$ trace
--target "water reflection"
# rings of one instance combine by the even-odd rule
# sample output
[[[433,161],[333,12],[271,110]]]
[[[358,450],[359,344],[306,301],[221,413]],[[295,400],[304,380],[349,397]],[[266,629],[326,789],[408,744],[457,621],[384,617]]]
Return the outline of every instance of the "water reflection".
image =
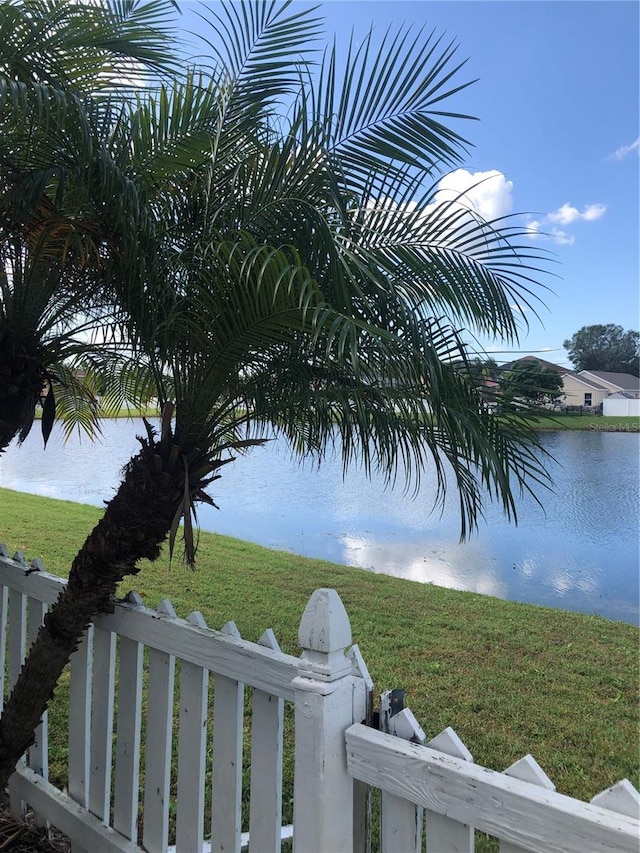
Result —
[[[639,435],[591,432],[545,434],[543,443],[558,461],[554,467],[555,491],[541,495],[544,510],[530,497],[519,502],[520,527],[507,524],[498,506],[490,506],[477,536],[460,545],[457,499],[452,495],[441,512],[431,513],[434,491],[428,473],[415,501],[398,490],[385,489],[381,479],[368,480],[361,471],[353,470],[343,482],[340,460],[327,461],[318,468],[293,462],[284,446],[275,441],[226,467],[213,495],[221,510],[203,507],[200,512],[201,527],[274,547],[428,583],[603,615],[638,623],[638,520],[640,505],[638,467]],[[0,460],[0,486],[99,505],[113,494],[122,468],[137,446],[135,436],[141,425],[122,421],[106,423],[99,445],[75,438],[66,447],[56,434],[45,452],[35,431],[20,450],[12,447]]]
[[[366,539],[343,536],[345,563],[374,571],[379,571],[419,582],[427,582],[449,588],[466,590],[506,598],[506,586],[499,578],[496,566],[490,567],[494,559],[479,546],[476,554],[467,556],[463,563],[455,562],[458,556],[456,547],[449,542],[426,540],[410,543],[377,541],[371,536]]]

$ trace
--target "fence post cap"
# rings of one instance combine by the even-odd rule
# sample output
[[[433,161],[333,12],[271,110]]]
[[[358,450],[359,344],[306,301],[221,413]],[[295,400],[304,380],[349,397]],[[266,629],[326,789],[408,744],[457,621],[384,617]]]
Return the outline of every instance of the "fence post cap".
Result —
[[[301,620],[298,636],[303,651],[301,659],[301,669],[309,672],[314,677],[323,680],[333,680],[351,672],[351,662],[345,655],[345,649],[351,645],[352,639],[350,622],[342,601],[334,589],[323,588],[315,591],[309,599]]]

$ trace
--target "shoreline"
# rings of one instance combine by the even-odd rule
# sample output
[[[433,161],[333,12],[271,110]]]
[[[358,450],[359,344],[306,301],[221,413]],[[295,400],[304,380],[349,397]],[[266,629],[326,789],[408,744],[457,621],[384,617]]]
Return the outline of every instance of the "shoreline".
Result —
[[[532,426],[537,431],[562,431],[624,432],[640,434],[640,417],[630,416],[615,416],[567,414],[551,414],[547,416],[542,414],[539,418],[532,419]],[[132,420],[143,417],[154,418],[160,418],[160,413],[156,410],[151,409],[139,410],[123,409],[115,415],[103,415],[100,420],[128,419]],[[42,417],[39,410],[36,414],[36,421]]]
[[[541,417],[532,422],[533,428],[538,431],[614,432],[640,434],[640,418],[632,416],[619,417],[609,416],[577,415],[550,415]]]

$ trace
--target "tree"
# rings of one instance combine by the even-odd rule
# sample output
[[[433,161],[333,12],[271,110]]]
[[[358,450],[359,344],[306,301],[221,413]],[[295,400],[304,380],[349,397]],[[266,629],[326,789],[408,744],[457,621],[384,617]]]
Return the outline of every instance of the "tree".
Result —
[[[143,230],[131,253],[121,218],[114,221],[118,263],[133,271],[119,287],[110,274],[108,294],[125,319],[126,339],[135,358],[153,375],[163,414],[158,431],[147,423],[139,453],[130,460],[118,490],[73,562],[66,589],[51,608],[0,719],[0,785],[25,750],[66,661],[93,617],[109,608],[118,583],[145,558],[154,560],[168,536],[171,550],[182,519],[185,557],[192,564],[195,556],[194,515],[198,502],[213,502],[206,490],[235,456],[277,434],[285,436],[297,453],[322,455],[327,447],[340,446],[345,467],[356,462],[417,485],[426,467],[431,465],[441,501],[452,480],[459,494],[463,536],[482,516],[485,488],[513,518],[516,492],[546,481],[539,441],[515,405],[506,404],[499,417],[483,405],[463,366],[471,357],[461,329],[515,341],[518,327],[511,305],[531,300],[530,248],[518,245],[519,232],[501,221],[481,222],[458,203],[434,204],[439,169],[459,162],[465,141],[443,122],[457,116],[444,110],[446,98],[456,94],[454,51],[431,37],[390,32],[376,44],[373,33],[349,47],[343,76],[334,46],[315,69],[304,53],[320,31],[312,10],[290,13],[287,4],[254,3],[222,5],[206,19],[220,39],[209,75],[191,73],[123,107],[101,152],[127,180]],[[90,115],[95,103],[87,94],[80,105]]]
[[[583,327],[563,343],[576,370],[593,370],[620,373],[628,373],[634,376],[640,376],[640,332],[633,330],[624,331],[623,326],[612,324],[596,324]]]
[[[464,375],[475,390],[479,400],[490,406],[497,406],[497,394],[499,387],[498,379],[500,370],[494,359],[490,357],[481,358],[476,356],[465,362],[461,361],[457,369]]]
[[[502,398],[511,401],[522,401],[535,406],[551,404],[561,396],[563,387],[563,380],[561,374],[554,370],[534,361],[521,361],[515,363],[512,368],[501,375],[499,382]]]
[[[111,289],[134,271],[126,260],[137,255],[132,236],[144,233],[143,223],[135,220],[138,198],[127,192],[127,177],[117,166],[109,134],[116,127],[125,91],[113,98],[121,78],[114,71],[125,62],[140,77],[172,68],[175,60],[167,58],[169,12],[174,11],[169,0],[127,4],[81,4],[51,0],[30,0],[24,3],[2,2],[0,20],[0,267],[0,454],[16,435],[22,441],[29,432],[39,400],[44,403],[42,424],[45,443],[55,414],[68,414],[70,427],[78,423],[90,431],[96,424],[95,389],[98,383],[105,389],[102,405],[118,408],[124,396],[134,400],[139,390],[128,356],[122,357],[113,341],[122,341],[122,334],[113,334],[119,320]],[[98,329],[100,345],[90,337]]]

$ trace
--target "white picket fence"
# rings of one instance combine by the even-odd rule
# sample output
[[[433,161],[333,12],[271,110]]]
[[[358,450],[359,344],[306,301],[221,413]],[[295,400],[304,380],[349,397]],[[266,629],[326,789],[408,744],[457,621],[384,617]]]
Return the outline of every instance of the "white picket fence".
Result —
[[[48,722],[45,716],[33,747],[10,781],[11,808],[19,816],[29,803],[40,821],[49,821],[71,837],[74,853],[197,851],[268,853],[281,850],[292,835],[294,853],[366,853],[370,848],[370,789],[381,789],[380,837],[372,845],[383,853],[421,853],[441,853],[474,851],[474,828],[500,838],[500,853],[524,851],[638,852],[640,795],[626,780],[585,804],[559,794],[530,755],[501,774],[473,764],[470,753],[450,728],[426,745],[424,734],[408,708],[392,716],[384,693],[381,717],[386,732],[370,727],[372,684],[357,646],[351,645],[351,624],[335,590],[316,590],[299,623],[300,658],[282,653],[272,631],[266,630],[258,644],[243,640],[232,622],[219,632],[208,628],[199,612],[180,620],[167,600],[151,612],[135,594],[95,621],[70,665],[68,739],[68,792],[61,792],[48,782]],[[46,573],[39,562],[31,564],[0,546],[0,679],[14,683],[29,644],[65,582]],[[294,730],[293,826],[282,827],[285,704],[292,703]],[[242,749],[250,731],[250,749]]]

